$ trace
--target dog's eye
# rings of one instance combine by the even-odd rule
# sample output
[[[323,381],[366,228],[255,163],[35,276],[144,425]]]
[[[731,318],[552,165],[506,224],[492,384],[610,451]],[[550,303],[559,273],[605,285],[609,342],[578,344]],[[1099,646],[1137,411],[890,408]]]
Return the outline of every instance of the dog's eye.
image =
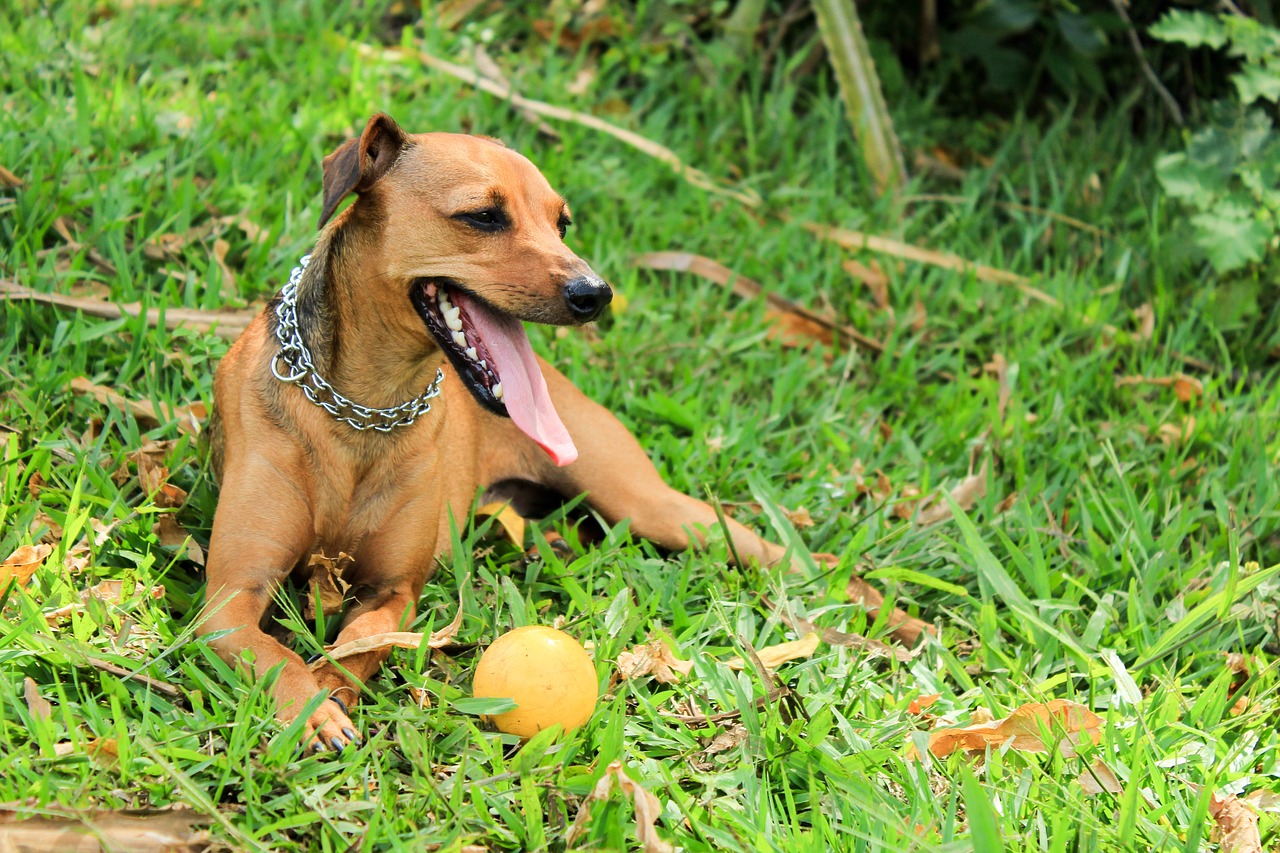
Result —
[[[454,218],[478,230],[489,232],[498,231],[506,227],[508,222],[504,213],[498,207],[485,209],[457,214]]]
[[[568,229],[572,222],[567,218],[562,217],[557,224],[558,229],[561,239],[565,238]]]

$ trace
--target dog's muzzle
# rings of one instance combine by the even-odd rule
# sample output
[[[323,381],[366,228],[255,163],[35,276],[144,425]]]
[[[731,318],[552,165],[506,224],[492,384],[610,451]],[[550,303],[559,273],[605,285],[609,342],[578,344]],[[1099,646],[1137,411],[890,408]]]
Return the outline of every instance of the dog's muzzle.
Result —
[[[569,281],[563,288],[564,299],[575,319],[579,322],[588,322],[597,318],[610,303],[613,295],[610,286],[596,277],[581,276]]]

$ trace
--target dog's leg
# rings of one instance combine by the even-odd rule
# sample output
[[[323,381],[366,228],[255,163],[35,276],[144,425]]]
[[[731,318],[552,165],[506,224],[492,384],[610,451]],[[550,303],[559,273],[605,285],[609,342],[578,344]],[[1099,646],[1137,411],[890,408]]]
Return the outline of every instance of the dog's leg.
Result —
[[[553,367],[539,359],[552,399],[580,454],[576,462],[564,468],[555,468],[547,461],[539,475],[543,482],[565,495],[587,494],[590,505],[612,524],[629,517],[633,533],[669,549],[680,550],[700,546],[705,543],[705,533],[721,526],[714,509],[705,502],[680,493],[666,484],[634,437],[610,411],[586,397]],[[786,550],[730,518],[725,519],[734,552],[744,561],[771,566],[782,560]]]
[[[310,515],[297,485],[288,481],[279,468],[263,458],[243,465],[225,482],[216,512],[207,568],[207,604],[197,623],[198,635],[219,634],[209,641],[216,653],[231,666],[247,666],[256,678],[264,678],[274,667],[281,666],[273,691],[279,720],[294,720],[308,702],[322,689],[300,656],[265,633],[260,625],[272,602],[272,595],[313,542]],[[307,719],[307,731],[322,748],[339,748],[357,737],[354,725],[338,704],[327,700]]]
[[[416,615],[416,604],[427,580],[433,572],[436,542],[449,540],[445,494],[415,472],[404,477],[405,488],[412,494],[419,495],[385,519],[380,529],[362,541],[356,555],[355,572],[349,577],[355,601],[346,613],[335,646],[385,633],[407,630]],[[346,657],[336,662],[327,661],[316,668],[315,675],[319,685],[353,707],[365,682],[378,671],[391,652],[389,648]],[[469,498],[459,491],[454,517],[463,517]]]

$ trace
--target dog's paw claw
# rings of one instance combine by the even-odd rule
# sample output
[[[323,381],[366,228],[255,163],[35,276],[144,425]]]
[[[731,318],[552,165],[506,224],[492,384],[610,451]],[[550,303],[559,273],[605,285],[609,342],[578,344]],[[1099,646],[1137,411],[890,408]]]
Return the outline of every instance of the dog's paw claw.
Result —
[[[349,715],[348,706],[340,699],[336,695],[332,695],[328,698],[340,707],[344,715]]]
[[[344,727],[342,730],[344,735],[353,743],[358,745],[358,744],[362,743],[362,739],[357,732],[350,728]]]
[[[345,746],[341,739],[334,737],[330,738],[330,743],[331,743],[335,752],[342,752]]]

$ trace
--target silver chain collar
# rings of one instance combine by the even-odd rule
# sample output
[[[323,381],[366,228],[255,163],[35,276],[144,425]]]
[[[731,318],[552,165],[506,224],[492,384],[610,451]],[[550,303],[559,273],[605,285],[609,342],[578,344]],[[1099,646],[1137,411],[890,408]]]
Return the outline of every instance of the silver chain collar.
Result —
[[[385,433],[399,427],[409,426],[431,410],[430,401],[441,393],[441,384],[444,378],[443,370],[438,369],[435,378],[418,397],[390,408],[372,408],[360,405],[338,393],[317,371],[299,330],[296,311],[297,285],[312,256],[305,255],[291,273],[288,283],[281,289],[275,311],[277,321],[275,333],[281,349],[270,361],[271,372],[279,381],[298,385],[310,401],[325,410],[337,420],[361,431],[371,429]],[[284,372],[276,365],[283,361]]]

